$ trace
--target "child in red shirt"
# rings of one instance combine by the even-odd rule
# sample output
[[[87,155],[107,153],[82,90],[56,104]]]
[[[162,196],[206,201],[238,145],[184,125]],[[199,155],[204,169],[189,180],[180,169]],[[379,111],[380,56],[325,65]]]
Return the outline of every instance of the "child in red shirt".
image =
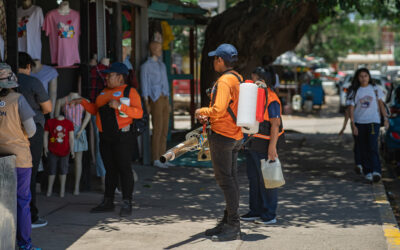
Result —
[[[68,172],[69,162],[69,154],[71,153],[72,158],[74,158],[74,127],[72,122],[66,119],[62,116],[47,120],[45,125],[44,142],[44,153],[47,158],[48,156],[49,181],[48,185],[47,196],[51,196],[52,191],[56,173],[59,165],[60,187],[60,197],[63,197],[65,192],[65,186],[66,176]]]

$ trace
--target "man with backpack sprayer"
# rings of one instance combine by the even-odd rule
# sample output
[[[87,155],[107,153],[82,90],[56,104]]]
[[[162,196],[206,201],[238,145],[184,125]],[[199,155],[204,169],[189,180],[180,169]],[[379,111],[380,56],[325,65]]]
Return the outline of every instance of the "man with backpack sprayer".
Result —
[[[196,110],[195,116],[201,123],[205,123],[209,120],[211,127],[208,131],[208,136],[211,154],[211,158],[216,180],[224,194],[226,205],[223,218],[219,222],[216,227],[205,231],[206,236],[212,236],[212,241],[223,241],[241,239],[240,222],[240,218],[238,213],[239,203],[239,192],[237,172],[237,158],[243,136],[241,128],[236,125],[236,118],[238,105],[239,91],[239,84],[243,80],[242,76],[232,69],[234,64],[238,58],[238,54],[236,48],[229,44],[221,44],[216,50],[209,53],[208,55],[214,57],[213,65],[216,72],[222,74],[214,85],[211,94],[211,102],[209,107],[204,107]]]

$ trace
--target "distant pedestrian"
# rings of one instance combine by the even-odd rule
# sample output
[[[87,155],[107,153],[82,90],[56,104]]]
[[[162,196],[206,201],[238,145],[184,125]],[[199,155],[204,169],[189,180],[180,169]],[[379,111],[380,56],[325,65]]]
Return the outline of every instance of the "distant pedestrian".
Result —
[[[282,108],[280,100],[274,90],[275,80],[275,75],[273,71],[266,71],[261,67],[257,67],[252,75],[252,79],[257,83],[267,86],[266,93],[267,98],[264,116],[264,121],[260,124],[258,133],[254,135],[247,145],[246,160],[247,175],[249,180],[249,205],[250,211],[246,214],[241,216],[241,220],[246,221],[253,221],[257,220],[264,224],[272,224],[276,223],[276,213],[278,202],[278,188],[266,189],[261,170],[261,159],[274,161],[278,158],[277,149],[278,140],[282,141],[283,129],[281,117]]]
[[[377,182],[381,179],[381,166],[378,149],[378,141],[381,119],[381,115],[383,116],[385,127],[388,128],[388,115],[384,106],[384,95],[380,88],[377,88],[373,82],[368,69],[364,68],[356,70],[352,83],[352,87],[349,92],[348,101],[351,121],[353,133],[355,137],[360,151],[360,155],[362,170],[367,180]]]

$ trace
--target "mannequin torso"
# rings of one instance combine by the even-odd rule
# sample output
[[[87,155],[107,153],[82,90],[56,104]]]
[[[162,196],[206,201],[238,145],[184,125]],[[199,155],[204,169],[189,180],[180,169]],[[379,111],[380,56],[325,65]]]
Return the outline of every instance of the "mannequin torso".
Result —
[[[68,15],[70,12],[69,2],[68,1],[64,1],[62,2],[61,2],[59,6],[58,11],[61,15]]]

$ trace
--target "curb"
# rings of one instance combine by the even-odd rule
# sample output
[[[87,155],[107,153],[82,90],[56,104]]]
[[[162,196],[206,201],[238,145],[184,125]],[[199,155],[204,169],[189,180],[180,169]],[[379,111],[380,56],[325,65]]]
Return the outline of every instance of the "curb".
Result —
[[[382,228],[387,244],[387,249],[400,249],[400,231],[397,225],[397,222],[394,215],[389,201],[387,197],[384,185],[381,183],[373,184],[372,186],[374,198],[374,202],[379,208],[379,212],[382,224]]]

